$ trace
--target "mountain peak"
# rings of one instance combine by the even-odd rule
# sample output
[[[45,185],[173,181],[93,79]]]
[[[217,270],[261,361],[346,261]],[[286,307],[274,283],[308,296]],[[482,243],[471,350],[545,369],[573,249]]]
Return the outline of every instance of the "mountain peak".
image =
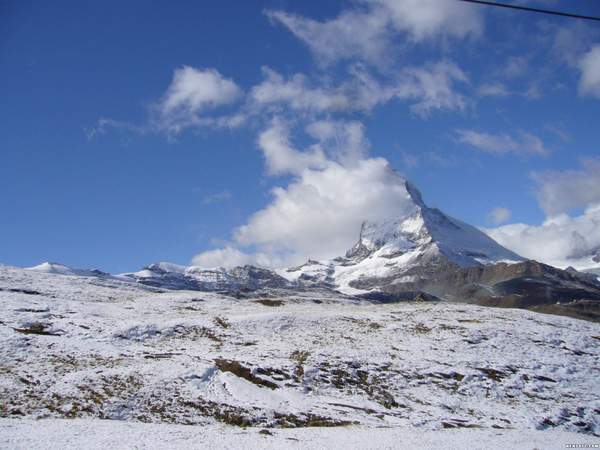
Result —
[[[428,207],[424,202],[418,189],[410,181],[404,180],[407,194],[410,200],[403,214],[377,221],[366,221],[362,223],[357,243],[346,253],[346,257],[358,261],[371,257],[389,259],[388,266],[394,258],[410,253],[441,256],[462,267],[474,266],[501,261],[519,261],[524,260],[520,256],[501,246],[483,232],[474,227],[447,215],[438,209]]]
[[[422,195],[418,188],[409,181],[405,179],[405,181],[404,179],[405,187],[410,197],[415,204],[416,205],[420,207],[425,207],[425,205],[422,199]]]
[[[26,268],[26,270],[51,274],[67,275],[82,276],[111,276],[107,273],[96,269],[81,269],[73,268],[69,266],[62,264],[54,262],[44,262],[40,264],[32,267]]]

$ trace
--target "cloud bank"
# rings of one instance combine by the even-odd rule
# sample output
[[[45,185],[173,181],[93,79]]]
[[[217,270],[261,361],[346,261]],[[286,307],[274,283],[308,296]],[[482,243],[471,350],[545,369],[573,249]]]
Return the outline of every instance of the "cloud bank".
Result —
[[[583,158],[581,162],[581,169],[577,170],[533,172],[532,177],[536,184],[536,197],[540,206],[548,216],[552,216],[579,208],[594,204],[600,204],[600,158]]]
[[[600,249],[600,204],[587,208],[583,214],[573,217],[563,214],[547,219],[539,227],[520,223],[507,225],[498,228],[484,230],[494,239],[502,245],[525,257],[541,261],[562,268],[573,266],[582,269],[598,266],[598,263],[593,261],[591,256]]]
[[[240,99],[242,95],[242,90],[233,80],[225,78],[215,68],[199,69],[188,66],[184,66],[175,70],[171,83],[162,98],[154,108],[154,123],[158,128],[175,134],[188,127],[213,125],[226,126],[235,126],[241,120],[239,116],[230,117],[226,116],[215,117],[202,115],[206,110],[211,110],[220,106],[229,105]]]
[[[284,109],[303,114],[369,112],[374,108],[396,99],[409,102],[411,111],[422,117],[427,117],[436,110],[464,110],[469,103],[460,88],[469,82],[468,77],[457,65],[450,61],[443,60],[425,64],[421,66],[408,66],[382,80],[360,66],[352,66],[346,79],[338,85],[322,84],[318,87],[311,84],[305,75],[298,73],[286,78],[269,68],[263,67],[264,80],[251,89],[249,97],[249,109],[259,113],[268,110],[280,113]]]
[[[526,257],[564,268],[570,265],[580,269],[599,265],[591,259],[600,249],[600,159],[583,159],[579,170],[533,172],[532,177],[537,185],[535,191],[540,207],[547,213],[547,219],[539,226],[518,223],[485,230],[490,236],[506,247]],[[586,207],[582,214],[572,217],[567,213],[579,207]]]
[[[252,215],[246,223],[234,230],[230,245],[222,249],[207,251],[193,258],[193,264],[210,267],[219,266],[230,267],[243,262],[273,267],[291,265],[305,261],[307,257],[322,259],[342,254],[355,243],[363,220],[378,220],[403,213],[410,204],[404,184],[404,179],[391,169],[387,161],[381,158],[362,157],[367,144],[362,133],[362,124],[355,122],[330,122],[323,121],[310,124],[306,132],[317,141],[306,152],[295,149],[290,142],[286,128],[278,121],[261,133],[260,146],[264,153],[267,167],[271,172],[293,174],[294,178],[287,186],[274,188],[271,192],[272,197],[270,203]],[[330,143],[339,137],[345,152],[339,152]],[[350,155],[346,151],[354,147]]]
[[[382,65],[386,55],[390,54],[392,45],[399,46],[394,35],[401,34],[406,42],[416,44],[441,38],[462,38],[480,35],[483,29],[483,20],[479,9],[463,3],[434,0],[364,0],[356,7],[344,10],[334,19],[321,22],[294,14],[270,10],[266,11],[267,16],[274,22],[284,26],[309,47],[318,60],[327,65],[338,60],[357,59],[376,65]]]

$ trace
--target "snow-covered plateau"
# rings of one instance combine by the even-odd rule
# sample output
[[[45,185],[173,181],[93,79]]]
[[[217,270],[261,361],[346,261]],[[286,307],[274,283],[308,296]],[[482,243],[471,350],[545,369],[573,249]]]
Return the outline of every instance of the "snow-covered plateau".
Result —
[[[111,277],[73,275],[0,266],[0,416],[0,446],[8,448],[170,448],[233,447],[262,448],[564,448],[568,444],[594,445],[600,443],[600,327],[599,323],[517,309],[485,307],[446,301],[380,303],[317,287],[289,289],[268,287],[224,293],[166,289]]]

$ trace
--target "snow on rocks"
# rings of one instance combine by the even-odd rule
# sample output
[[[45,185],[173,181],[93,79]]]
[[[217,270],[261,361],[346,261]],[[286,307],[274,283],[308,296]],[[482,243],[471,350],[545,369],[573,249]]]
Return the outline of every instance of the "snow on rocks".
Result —
[[[461,430],[460,436],[489,436],[500,432],[509,442],[513,432],[549,443],[558,435],[566,442],[583,442],[591,436],[600,436],[600,377],[600,324],[512,309],[497,309],[445,302],[376,304],[328,291],[261,290],[238,297],[206,292],[165,291],[112,279],[75,277],[0,267],[0,384],[2,445],[27,447],[28,419],[46,419],[43,426],[54,431],[62,427],[60,418],[87,419],[73,422],[99,433],[102,428],[90,419],[117,419],[128,424],[115,423],[115,430],[142,430],[141,422],[153,423],[152,433],[168,434],[168,424],[199,424],[219,436],[225,425],[265,428],[278,435],[318,442],[343,438],[339,431],[282,432],[283,428],[344,427],[344,432],[387,442],[394,436],[407,439],[415,428],[429,437],[434,430]],[[250,443],[265,437],[242,429]]]

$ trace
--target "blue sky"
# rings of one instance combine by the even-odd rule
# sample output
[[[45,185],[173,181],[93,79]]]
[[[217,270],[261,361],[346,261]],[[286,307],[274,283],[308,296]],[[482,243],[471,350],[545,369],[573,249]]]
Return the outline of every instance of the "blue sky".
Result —
[[[0,206],[3,218],[0,236],[0,262],[26,267],[47,260],[117,272],[132,270],[155,261],[215,264],[235,262],[290,263],[316,253],[322,258],[344,246],[368,207],[341,203],[338,221],[319,224],[324,212],[299,205],[312,215],[306,229],[291,215],[282,215],[272,189],[279,186],[287,202],[301,202],[309,181],[306,170],[321,178],[335,172],[342,182],[356,175],[355,166],[382,158],[420,187],[426,202],[468,222],[491,229],[499,241],[526,255],[558,235],[583,235],[585,252],[600,246],[597,206],[600,202],[600,28],[599,24],[463,4],[454,0],[346,2],[296,2],[279,0],[258,2],[59,2],[3,2],[0,8],[0,63],[2,67]],[[524,1],[521,3],[600,16],[598,1]],[[546,257],[550,261],[579,256],[578,236],[565,240]],[[381,172],[375,168],[361,179],[364,190],[381,181]],[[305,239],[290,239],[280,218],[296,223],[295,233],[305,233]],[[344,236],[334,247],[329,232]]]

